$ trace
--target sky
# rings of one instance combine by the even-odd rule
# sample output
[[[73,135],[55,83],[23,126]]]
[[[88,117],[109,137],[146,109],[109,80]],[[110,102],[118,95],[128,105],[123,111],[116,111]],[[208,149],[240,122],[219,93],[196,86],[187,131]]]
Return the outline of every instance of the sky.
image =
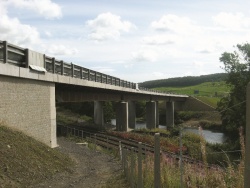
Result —
[[[234,52],[236,44],[243,44],[249,41],[250,35],[250,1],[244,0],[124,0],[51,0],[0,0],[0,40],[4,41],[45,54],[60,60],[78,65],[136,83],[151,80],[188,76],[196,76],[224,72],[223,63],[218,60],[223,52]]]

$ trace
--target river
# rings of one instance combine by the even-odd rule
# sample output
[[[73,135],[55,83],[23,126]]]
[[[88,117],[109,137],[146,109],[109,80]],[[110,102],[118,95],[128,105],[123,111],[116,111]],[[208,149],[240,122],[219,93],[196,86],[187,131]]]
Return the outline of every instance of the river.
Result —
[[[226,137],[224,133],[220,132],[214,132],[210,130],[203,130],[202,132],[205,139],[208,143],[218,143],[220,144],[225,142],[226,141]],[[184,128],[183,131],[184,134],[188,132],[191,132],[196,134],[200,134],[198,129],[196,128]],[[146,128],[146,123],[144,122],[136,122],[136,124],[135,128],[137,129]],[[112,119],[111,122],[112,125],[116,125],[116,120],[114,119]],[[166,129],[166,126],[159,125],[159,128],[162,129]]]

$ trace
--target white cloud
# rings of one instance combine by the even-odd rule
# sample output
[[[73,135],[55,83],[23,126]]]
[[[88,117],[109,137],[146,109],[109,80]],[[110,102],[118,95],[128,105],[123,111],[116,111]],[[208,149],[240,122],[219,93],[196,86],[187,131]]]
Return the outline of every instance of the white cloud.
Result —
[[[188,34],[197,33],[199,30],[199,28],[193,24],[191,20],[187,17],[181,17],[174,15],[170,14],[162,16],[158,21],[156,21],[152,22],[151,25],[152,28],[158,31],[164,31],[176,33]]]
[[[141,62],[154,62],[158,59],[158,55],[155,51],[148,49],[145,49],[141,50],[137,52],[132,53],[132,57],[134,61]]]
[[[47,31],[44,32],[47,37],[52,37],[52,36],[51,32]]]
[[[214,41],[214,43],[206,41],[207,40],[203,40],[203,41],[198,42],[195,47],[196,48],[194,48],[196,52],[203,54],[208,54],[212,53],[216,51],[217,45]]]
[[[45,52],[50,54],[53,55],[73,55],[78,53],[78,50],[76,48],[66,47],[63,45],[58,45],[54,44],[49,46],[48,46],[45,51]]]
[[[154,36],[144,37],[143,42],[150,45],[162,45],[173,44],[178,40],[176,36],[170,35],[156,35]]]
[[[162,79],[167,77],[168,76],[164,73],[160,72],[153,72],[154,79]]]
[[[128,32],[132,29],[135,28],[135,25],[128,21],[122,21],[120,17],[109,12],[108,13],[104,13],[97,16],[98,17],[93,20],[90,20],[86,22],[87,27],[90,28],[91,32],[91,33],[89,36],[89,38],[97,41],[101,41],[109,39],[116,39],[120,37],[122,31],[123,32]]]
[[[108,67],[102,67],[98,66],[100,67],[94,67],[90,68],[92,69],[99,72],[104,73],[112,73],[116,71],[112,68]]]
[[[30,25],[25,24],[21,23],[19,19],[15,17],[11,18],[8,14],[8,9],[13,8],[18,8],[31,10],[37,12],[47,18],[53,18],[62,16],[61,9],[58,5],[54,3],[49,0],[7,0],[9,1],[0,0],[1,4],[0,5],[0,36],[1,40],[7,40],[8,42],[27,47],[27,46],[31,47],[32,45],[36,46],[41,45],[41,41],[40,34],[37,29],[37,28]]]
[[[10,6],[14,6],[18,8],[24,9],[28,9],[33,11],[39,14],[48,19],[59,18],[63,17],[62,16],[62,11],[60,6],[50,0],[8,0],[6,3],[6,5]]]
[[[35,44],[40,42],[40,38],[39,33],[36,28],[33,27],[28,25],[22,24],[20,22],[17,18],[10,18],[6,15],[1,15],[0,18],[0,37],[2,40],[6,40],[10,42],[18,45],[31,44]]]
[[[237,13],[233,14],[233,13],[222,12],[217,15],[213,17],[213,20],[216,25],[227,28],[232,29],[239,30],[237,29],[248,28],[250,27],[250,17],[246,17],[241,13]]]

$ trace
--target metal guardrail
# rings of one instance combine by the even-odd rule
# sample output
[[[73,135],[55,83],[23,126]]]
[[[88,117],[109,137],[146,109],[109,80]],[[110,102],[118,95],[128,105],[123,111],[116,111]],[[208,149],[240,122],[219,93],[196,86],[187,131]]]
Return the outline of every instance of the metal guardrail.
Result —
[[[102,83],[121,87],[128,88],[145,91],[157,93],[167,94],[171,94],[173,93],[164,92],[156,90],[140,87],[138,87],[138,84],[120,79],[120,78],[115,77],[105,74],[89,69],[76,65],[72,63],[67,63],[61,60],[58,60],[53,57],[49,57],[44,54],[44,67],[46,71],[51,73],[58,74],[66,76],[70,76],[76,78]],[[4,63],[8,63],[17,66],[27,68],[29,67],[28,56],[29,50],[9,43],[6,41],[0,41],[0,60]]]

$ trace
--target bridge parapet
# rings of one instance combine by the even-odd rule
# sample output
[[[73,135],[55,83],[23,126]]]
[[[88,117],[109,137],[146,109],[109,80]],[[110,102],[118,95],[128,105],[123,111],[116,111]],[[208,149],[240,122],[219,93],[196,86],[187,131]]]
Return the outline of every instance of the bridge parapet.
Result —
[[[42,71],[60,75],[67,76],[74,78],[82,79],[95,82],[116,86],[120,87],[127,88],[144,91],[155,93],[171,94],[173,93],[166,92],[140,87],[139,87],[137,83],[130,82],[125,80],[96,71],[77,65],[72,63],[68,63],[61,60],[58,60],[53,57],[50,57],[46,55],[27,49],[11,44],[6,41],[0,41],[0,62],[6,63],[20,67],[26,68],[37,69],[37,71]]]

